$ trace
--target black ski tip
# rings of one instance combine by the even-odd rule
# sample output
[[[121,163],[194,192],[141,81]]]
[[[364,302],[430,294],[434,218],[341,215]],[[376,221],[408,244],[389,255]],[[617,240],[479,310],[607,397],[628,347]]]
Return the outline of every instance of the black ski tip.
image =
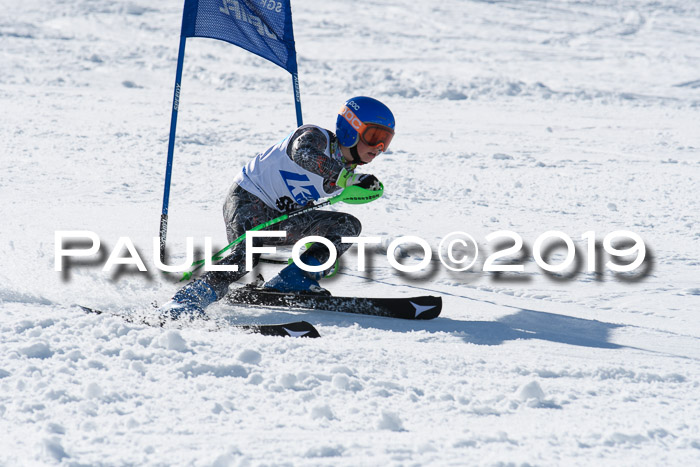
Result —
[[[424,296],[420,297],[416,297],[407,299],[413,307],[415,311],[415,316],[407,316],[408,319],[425,320],[429,320],[437,318],[440,314],[442,309],[442,297],[438,296]]]
[[[305,321],[289,323],[266,325],[243,325],[242,328],[251,332],[263,335],[270,336],[295,337],[316,338],[321,336],[313,325]]]
[[[293,322],[283,326],[290,336],[292,336],[295,334],[302,334],[297,337],[301,337],[316,338],[321,337],[319,333],[315,327],[310,323],[306,321],[300,321],[298,322]]]
[[[103,314],[103,311],[93,308],[88,307],[81,305],[77,304],[73,306],[75,306],[81,309],[86,313],[91,314],[95,314],[99,315]]]

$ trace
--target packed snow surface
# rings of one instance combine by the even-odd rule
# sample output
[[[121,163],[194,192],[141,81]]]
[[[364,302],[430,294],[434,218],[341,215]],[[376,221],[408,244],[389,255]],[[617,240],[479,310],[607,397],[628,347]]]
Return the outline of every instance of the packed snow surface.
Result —
[[[700,204],[700,3],[692,0],[486,1],[297,1],[292,5],[305,122],[332,128],[341,102],[354,95],[373,95],[390,105],[397,118],[397,134],[389,151],[363,170],[376,174],[386,185],[384,198],[363,206],[334,205],[362,219],[364,235],[382,238],[370,252],[366,271],[358,271],[355,247],[343,259],[341,273],[323,283],[336,295],[394,296],[441,295],[445,304],[441,317],[425,323],[343,314],[215,305],[209,309],[214,322],[238,324],[310,320],[322,334],[320,340],[266,337],[228,329],[212,332],[203,322],[161,329],[81,312],[74,303],[125,313],[165,302],[180,286],[154,269],[152,237],[157,237],[183,1],[2,1],[6,14],[0,20],[0,236],[0,465],[555,465],[692,465],[700,458]],[[200,249],[207,235],[220,247],[226,243],[220,204],[238,169],[259,151],[284,137],[295,125],[291,78],[285,71],[228,43],[192,38],[187,43],[171,195],[168,243],[173,261],[184,259],[185,237],[192,236]],[[631,273],[614,273],[601,243],[610,232],[636,232],[646,245],[646,261]],[[55,231],[90,230],[101,237],[101,253],[55,272]],[[386,248],[395,238],[419,236],[434,249],[430,266],[422,272],[400,273],[387,261]],[[455,230],[471,234],[481,253],[470,271],[452,272],[437,259],[440,241]],[[567,259],[563,241],[541,253],[535,240],[547,231],[563,232],[575,243],[575,262],[563,272],[548,273],[534,260],[537,251],[553,266]],[[102,267],[120,237],[130,237],[150,270],[146,274],[132,266],[103,273]],[[523,248],[494,263],[524,265],[524,272],[483,272],[488,255],[513,245],[513,239],[485,237],[507,229],[523,239]],[[396,253],[405,266],[421,262],[423,250],[406,243]],[[258,272],[270,277],[279,266],[265,263]],[[589,258],[591,238],[599,243]]]

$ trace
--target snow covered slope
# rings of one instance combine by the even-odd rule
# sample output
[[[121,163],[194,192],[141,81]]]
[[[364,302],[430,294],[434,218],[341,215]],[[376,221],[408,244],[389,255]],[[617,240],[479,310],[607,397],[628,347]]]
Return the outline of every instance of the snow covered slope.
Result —
[[[0,399],[0,465],[147,465],[555,465],[682,465],[700,457],[700,325],[696,314],[700,303],[700,3],[689,0],[630,1],[297,1],[292,5],[305,121],[332,128],[339,104],[353,95],[371,95],[388,103],[397,117],[397,134],[390,151],[366,168],[385,182],[386,195],[365,206],[336,205],[362,219],[364,235],[382,237],[367,272],[357,272],[354,250],[344,259],[341,274],[323,284],[336,294],[393,295],[441,294],[445,303],[442,317],[430,322],[409,322],[369,317],[212,306],[214,318],[237,323],[309,320],[324,337],[314,340],[273,338],[230,332],[210,332],[195,325],[181,329],[153,329],[107,317],[82,315],[72,304],[79,303],[117,311],[165,302],[178,287],[155,272],[104,274],[100,268],[120,236],[130,236],[149,265],[159,220],[182,1],[23,1],[19,7],[5,0],[0,26]],[[181,252],[186,236],[226,243],[220,207],[234,174],[252,156],[295,126],[290,76],[284,71],[227,43],[195,38],[187,44],[170,209],[169,246]],[[585,232],[594,231],[598,241],[617,229],[638,233],[647,245],[648,261],[634,274],[612,274],[600,254],[598,272],[587,272]],[[54,233],[58,230],[92,230],[101,237],[104,256],[61,273],[54,271]],[[575,241],[579,262],[561,275],[548,274],[533,261],[535,239],[550,230],[562,231]],[[420,236],[434,248],[435,258],[426,272],[400,275],[383,256],[389,241],[404,235]],[[436,259],[439,242],[452,231],[468,231],[478,242],[481,255],[471,272],[450,272]],[[525,271],[500,275],[481,271],[494,246],[485,236],[502,229],[518,233],[525,243],[518,260]],[[421,250],[405,249],[403,262],[419,262]],[[549,255],[552,265],[564,260],[564,248]],[[260,271],[268,277],[276,268],[267,264]]]

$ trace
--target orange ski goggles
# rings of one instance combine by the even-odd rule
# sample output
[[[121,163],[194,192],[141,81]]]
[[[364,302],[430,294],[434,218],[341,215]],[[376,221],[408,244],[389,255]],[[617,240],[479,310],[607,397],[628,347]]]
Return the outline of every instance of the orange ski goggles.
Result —
[[[359,120],[352,110],[345,105],[341,111],[343,117],[357,132],[361,141],[367,145],[378,149],[383,152],[387,149],[394,135],[394,129],[377,123],[365,123]]]

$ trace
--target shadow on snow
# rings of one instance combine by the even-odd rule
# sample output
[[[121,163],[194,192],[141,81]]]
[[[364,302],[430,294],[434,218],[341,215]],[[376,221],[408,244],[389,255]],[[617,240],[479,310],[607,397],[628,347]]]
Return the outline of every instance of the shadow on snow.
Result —
[[[494,321],[465,321],[442,317],[429,321],[412,321],[362,315],[318,311],[308,312],[286,311],[277,310],[273,313],[256,316],[256,322],[268,323],[304,320],[320,325],[344,327],[357,326],[368,329],[376,329],[394,332],[425,332],[433,334],[445,333],[460,337],[464,342],[482,345],[498,345],[504,342],[520,339],[535,339],[572,345],[596,348],[615,349],[625,347],[610,342],[611,331],[623,325],[571,317],[557,314],[524,309]],[[227,320],[239,320],[234,316],[229,316]]]

